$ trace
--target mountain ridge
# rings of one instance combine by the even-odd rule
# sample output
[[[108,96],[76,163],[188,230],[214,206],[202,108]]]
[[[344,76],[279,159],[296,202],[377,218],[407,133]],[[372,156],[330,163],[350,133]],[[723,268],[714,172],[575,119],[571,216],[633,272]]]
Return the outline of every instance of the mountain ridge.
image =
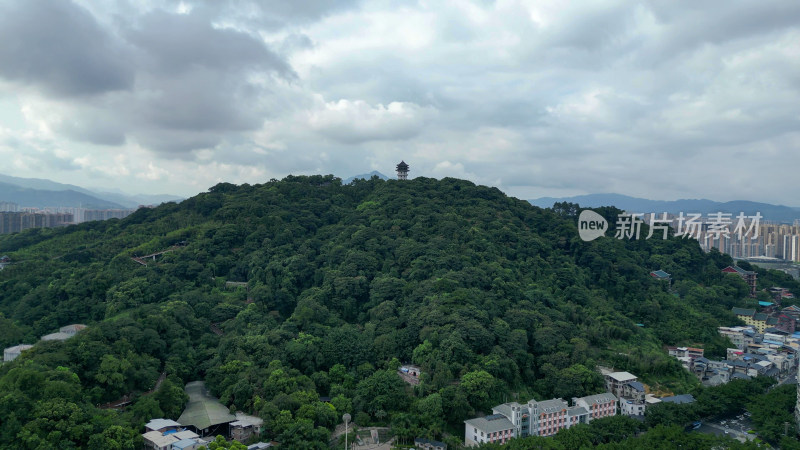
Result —
[[[21,189],[15,190],[6,185],[4,190],[0,192],[0,201],[7,201],[16,203],[21,207],[34,207],[38,208],[49,207],[86,207],[90,205],[92,209],[134,209],[141,205],[147,205],[158,204],[171,201],[181,201],[183,197],[166,194],[137,194],[133,195],[122,192],[98,191],[70,184],[62,183],[42,178],[26,178],[0,174],[0,184],[14,186]],[[54,204],[45,200],[48,196],[58,199],[59,204]],[[58,194],[65,192],[74,192],[84,195],[64,194]],[[28,189],[33,191],[24,191]]]
[[[676,214],[680,212],[689,213],[701,213],[706,214],[719,212],[735,214],[742,212],[748,215],[753,215],[758,212],[767,220],[791,223],[796,219],[800,219],[800,208],[794,207],[742,200],[722,202],[706,199],[682,199],[670,201],[662,200],[653,200],[612,193],[604,193],[602,194],[590,194],[559,198],[551,197],[544,197],[528,200],[532,204],[539,207],[548,208],[557,202],[565,202],[576,203],[583,207],[593,208],[604,206],[613,206],[629,212],[646,213],[657,213],[666,212]]]

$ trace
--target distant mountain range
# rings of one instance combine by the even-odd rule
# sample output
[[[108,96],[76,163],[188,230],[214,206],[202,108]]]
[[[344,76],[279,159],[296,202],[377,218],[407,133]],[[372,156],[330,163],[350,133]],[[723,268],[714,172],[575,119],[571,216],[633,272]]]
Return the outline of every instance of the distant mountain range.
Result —
[[[676,214],[681,212],[688,213],[701,213],[705,215],[718,212],[736,214],[743,212],[747,215],[753,215],[758,211],[767,220],[787,223],[791,223],[796,219],[800,219],[800,208],[741,200],[725,202],[721,202],[705,199],[684,199],[672,201],[652,200],[627,196],[619,194],[607,193],[609,194],[592,194],[560,198],[544,197],[528,201],[533,205],[546,208],[551,207],[557,202],[567,202],[576,203],[583,207],[613,206],[629,212],[650,213],[657,213],[666,212]]]
[[[89,209],[126,209],[135,208],[140,205],[159,204],[168,201],[181,201],[181,197],[169,195],[128,195],[121,192],[98,192],[70,184],[64,184],[45,179],[31,178],[23,178],[0,174],[0,202],[11,202],[23,207],[43,208],[48,207],[81,207]]]
[[[377,176],[384,180],[388,180],[389,177],[377,171],[372,171],[372,172],[365,174],[356,175],[348,178],[342,181],[342,185],[346,185],[357,179],[364,179],[369,180],[373,176]]]

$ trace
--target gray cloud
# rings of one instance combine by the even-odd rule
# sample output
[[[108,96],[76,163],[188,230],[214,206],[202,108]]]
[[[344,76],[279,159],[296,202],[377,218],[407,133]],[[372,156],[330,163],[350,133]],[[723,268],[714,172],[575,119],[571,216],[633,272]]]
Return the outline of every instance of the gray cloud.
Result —
[[[112,34],[101,28],[89,12],[68,1],[50,0],[7,2],[0,3],[0,76],[7,79],[39,87],[49,94],[61,96],[79,96],[128,89],[132,86],[134,73],[125,48]]]
[[[774,191],[792,203],[778,180],[791,179],[798,164],[800,83],[800,3],[792,0],[755,2],[633,2],[620,0],[591,5],[553,1],[428,3],[191,1],[169,0],[118,5],[27,2],[0,5],[0,37],[13,45],[0,45],[0,78],[19,90],[20,108],[33,134],[42,133],[79,157],[84,142],[99,148],[80,163],[89,165],[102,150],[153,157],[145,178],[157,182],[162,167],[170,167],[171,178],[189,184],[228,176],[232,182],[257,182],[291,173],[335,173],[343,176],[375,169],[390,173],[399,158],[411,162],[413,175],[467,177],[479,183],[497,185],[520,197],[614,191],[658,198],[747,196],[753,180],[746,168],[771,171],[758,195]],[[127,163],[114,160],[105,168]]]

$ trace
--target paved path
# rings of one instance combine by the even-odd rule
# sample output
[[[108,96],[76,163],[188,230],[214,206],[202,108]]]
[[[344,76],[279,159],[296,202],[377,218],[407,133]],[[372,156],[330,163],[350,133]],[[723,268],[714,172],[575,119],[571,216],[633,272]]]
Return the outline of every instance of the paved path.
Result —
[[[715,424],[711,423],[703,423],[708,427],[716,429],[723,432],[724,435],[727,430],[727,434],[743,442],[750,440],[754,440],[757,436],[754,434],[749,434],[738,430]]]

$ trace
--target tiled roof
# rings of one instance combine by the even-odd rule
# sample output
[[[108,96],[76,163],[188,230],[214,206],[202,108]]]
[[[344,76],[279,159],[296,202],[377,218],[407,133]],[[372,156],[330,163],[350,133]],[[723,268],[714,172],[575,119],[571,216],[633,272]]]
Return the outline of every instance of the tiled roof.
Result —
[[[577,416],[584,415],[588,414],[588,412],[585,408],[578,406],[574,406],[567,409],[567,414],[570,416]]]
[[[751,271],[747,271],[738,266],[729,266],[721,270],[724,272],[728,272],[732,273],[735,272],[742,275],[747,274],[753,274],[755,273]]]
[[[644,385],[641,383],[637,381],[632,381],[627,383],[630,386],[634,389],[640,392],[644,392],[645,390]]]
[[[750,309],[735,307],[733,307],[732,310],[733,313],[738,316],[747,316],[751,317],[755,314],[755,310],[754,309]]]
[[[582,400],[589,404],[600,404],[612,402],[617,400],[617,397],[610,393],[601,393],[603,394],[589,395],[591,396],[582,397],[578,400]]]
[[[540,402],[536,402],[541,412],[550,413],[560,411],[568,408],[568,404],[564,400],[560,399],[552,399],[550,400],[545,400]]]
[[[161,430],[168,427],[180,427],[181,424],[173,420],[161,418],[156,418],[158,419],[153,419],[145,425],[147,429],[154,430]]]
[[[513,424],[506,418],[499,414],[466,420],[465,424],[479,429],[485,432],[490,433],[512,429],[514,428]]]
[[[619,382],[623,382],[636,380],[637,378],[636,376],[627,372],[616,372],[606,375],[609,377]]]

